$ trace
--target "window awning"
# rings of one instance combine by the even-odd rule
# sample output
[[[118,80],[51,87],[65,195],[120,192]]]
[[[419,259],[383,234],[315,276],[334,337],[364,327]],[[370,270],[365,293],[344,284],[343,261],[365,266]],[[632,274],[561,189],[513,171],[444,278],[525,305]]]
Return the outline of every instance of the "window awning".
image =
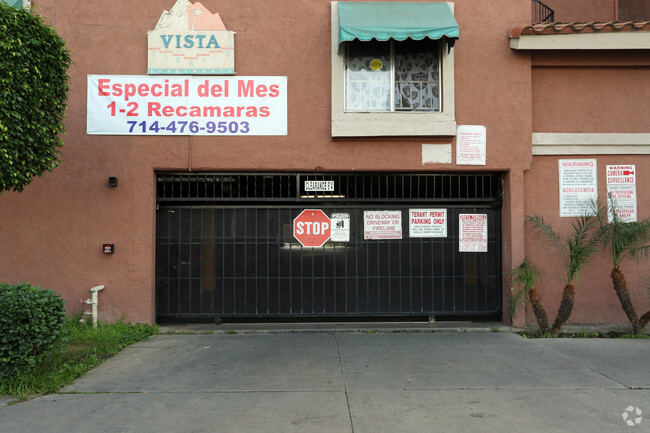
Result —
[[[373,39],[384,41],[391,39],[402,41],[406,39],[420,40],[427,38],[435,40],[446,37],[451,45],[459,36],[459,28],[449,5],[445,2],[426,3],[404,2],[346,2],[340,1],[338,5],[339,32],[339,47],[342,42],[351,41],[357,39],[361,41],[369,41]]]

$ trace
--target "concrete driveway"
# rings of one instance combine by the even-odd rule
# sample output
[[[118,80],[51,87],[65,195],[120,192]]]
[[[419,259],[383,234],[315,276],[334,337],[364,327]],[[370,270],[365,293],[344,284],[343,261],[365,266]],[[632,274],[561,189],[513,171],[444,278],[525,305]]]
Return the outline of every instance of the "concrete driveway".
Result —
[[[650,432],[650,340],[602,339],[526,339],[510,332],[344,333],[287,333],[271,334],[160,335],[129,347],[57,394],[0,408],[0,433],[30,432],[51,433],[77,431],[124,432],[349,432],[360,433],[431,432]]]

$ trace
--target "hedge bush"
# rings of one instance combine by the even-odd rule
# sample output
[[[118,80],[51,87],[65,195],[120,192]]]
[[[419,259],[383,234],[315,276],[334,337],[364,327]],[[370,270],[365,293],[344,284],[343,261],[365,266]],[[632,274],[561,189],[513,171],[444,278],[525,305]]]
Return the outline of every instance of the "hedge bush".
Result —
[[[47,353],[56,347],[58,343],[62,341],[63,327],[65,319],[64,301],[58,294],[51,290],[33,286],[27,283],[22,283],[14,286],[8,284],[0,283],[0,379],[30,369],[39,363]]]
[[[0,191],[22,191],[33,179],[53,170],[59,164],[61,149],[63,145],[62,135],[65,131],[64,120],[66,111],[69,82],[67,71],[71,63],[70,53],[65,42],[49,24],[33,11],[12,7],[0,0]]]

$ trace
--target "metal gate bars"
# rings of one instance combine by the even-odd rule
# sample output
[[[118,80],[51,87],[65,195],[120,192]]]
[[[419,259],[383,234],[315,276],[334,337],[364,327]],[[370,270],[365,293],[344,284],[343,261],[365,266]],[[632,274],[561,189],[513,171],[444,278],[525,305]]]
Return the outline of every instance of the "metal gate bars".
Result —
[[[158,179],[159,208],[157,220],[156,297],[158,318],[212,319],[216,317],[341,317],[443,315],[497,315],[501,309],[500,246],[500,178],[496,175],[416,175],[211,174],[159,174]],[[447,236],[443,238],[410,238],[406,228],[401,239],[370,240],[364,238],[364,210],[383,210],[400,211],[407,226],[409,210],[433,206],[447,209]],[[292,235],[292,220],[305,208],[321,208],[326,214],[343,213],[351,216],[349,242],[329,242],[319,248],[304,248]],[[488,217],[488,253],[462,253],[458,251],[458,214],[479,213]],[[304,180],[326,180],[335,182],[336,190],[324,192],[305,191]]]

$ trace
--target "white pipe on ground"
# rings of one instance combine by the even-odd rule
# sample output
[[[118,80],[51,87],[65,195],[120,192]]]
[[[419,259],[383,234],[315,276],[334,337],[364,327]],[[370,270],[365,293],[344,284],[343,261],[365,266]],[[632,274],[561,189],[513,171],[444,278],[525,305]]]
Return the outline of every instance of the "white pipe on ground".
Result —
[[[92,299],[85,299],[81,298],[80,303],[83,304],[91,305],[91,312],[86,311],[82,314],[86,315],[90,314],[92,318],[92,322],[93,328],[97,329],[98,311],[98,292],[105,288],[102,284],[97,286],[93,287],[88,291],[92,293]],[[86,321],[82,317],[81,321]]]

